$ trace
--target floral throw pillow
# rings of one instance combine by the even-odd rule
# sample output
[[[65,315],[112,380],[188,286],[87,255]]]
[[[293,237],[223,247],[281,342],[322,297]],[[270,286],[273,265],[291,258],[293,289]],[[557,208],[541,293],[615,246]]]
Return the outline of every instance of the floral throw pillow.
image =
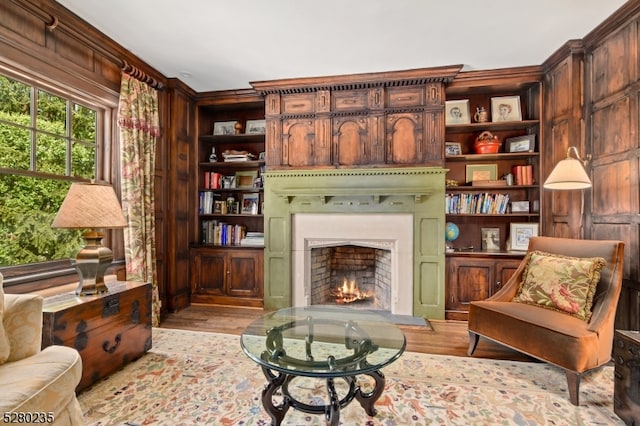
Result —
[[[588,322],[592,314],[591,309],[597,284],[600,278],[600,273],[606,262],[602,257],[582,258],[571,257],[537,251],[529,252],[519,291],[512,301],[516,302],[536,305],[546,308],[566,313]]]

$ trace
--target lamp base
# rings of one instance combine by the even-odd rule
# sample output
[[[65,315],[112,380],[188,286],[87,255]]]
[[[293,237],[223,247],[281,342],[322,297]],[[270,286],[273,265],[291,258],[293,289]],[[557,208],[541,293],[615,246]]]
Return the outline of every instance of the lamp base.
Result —
[[[86,244],[78,253],[75,260],[75,267],[79,275],[79,283],[75,293],[82,296],[104,293],[109,292],[104,280],[104,274],[106,270],[110,265],[113,259],[113,255],[111,250],[100,243],[104,235],[102,232],[91,231],[83,234]]]

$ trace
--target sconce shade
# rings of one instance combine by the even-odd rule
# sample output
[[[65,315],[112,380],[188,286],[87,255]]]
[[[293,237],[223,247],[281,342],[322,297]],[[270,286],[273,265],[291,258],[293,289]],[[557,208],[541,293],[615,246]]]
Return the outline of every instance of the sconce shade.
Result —
[[[127,226],[127,222],[122,212],[121,206],[112,187],[104,185],[79,183],[73,183],[58,212],[51,226],[54,228],[71,228],[80,229],[89,228],[93,229],[98,228],[123,228]]]
[[[546,189],[555,190],[570,190],[591,188],[592,184],[580,160],[568,157],[558,162],[542,186]]]
[[[127,222],[122,212],[120,204],[112,187],[103,185],[78,183],[73,183],[58,212],[51,226],[57,228],[87,229],[83,235],[86,245],[77,253],[76,258],[72,263],[79,275],[79,283],[75,293],[81,296],[109,292],[104,280],[104,273],[111,263],[113,259],[112,251],[100,243],[105,234],[94,230],[98,228],[123,228],[127,226]]]

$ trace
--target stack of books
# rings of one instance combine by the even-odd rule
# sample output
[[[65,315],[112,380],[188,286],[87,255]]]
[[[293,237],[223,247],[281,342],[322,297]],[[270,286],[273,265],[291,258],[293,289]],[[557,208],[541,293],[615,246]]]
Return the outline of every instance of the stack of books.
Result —
[[[224,162],[234,162],[251,161],[255,159],[255,155],[252,154],[247,152],[237,153],[230,153],[224,152],[226,153],[223,153]]]
[[[245,237],[241,239],[240,244],[242,246],[249,246],[264,247],[264,232],[246,232]]]

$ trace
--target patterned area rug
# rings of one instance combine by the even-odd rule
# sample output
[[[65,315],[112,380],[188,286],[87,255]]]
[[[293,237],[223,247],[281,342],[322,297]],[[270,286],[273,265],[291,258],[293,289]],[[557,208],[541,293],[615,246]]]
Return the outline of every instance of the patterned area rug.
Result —
[[[544,364],[490,360],[473,358],[422,354],[406,352],[398,361],[383,369],[386,379],[385,392],[375,405],[379,413],[374,417],[368,416],[356,400],[340,412],[340,423],[344,425],[528,425],[612,425],[623,424],[613,411],[613,367],[607,366],[582,378],[579,408],[570,404],[563,370]],[[267,382],[259,367],[244,355],[240,347],[239,336],[153,328],[153,348],[146,355],[84,391],[78,397],[88,425],[185,425],[196,424],[253,426],[270,424],[270,418],[263,410],[259,395]],[[307,394],[309,403],[317,404],[325,395],[324,383],[307,378],[293,381],[290,391],[302,401]],[[282,425],[324,425],[324,416],[307,414],[290,409]]]

